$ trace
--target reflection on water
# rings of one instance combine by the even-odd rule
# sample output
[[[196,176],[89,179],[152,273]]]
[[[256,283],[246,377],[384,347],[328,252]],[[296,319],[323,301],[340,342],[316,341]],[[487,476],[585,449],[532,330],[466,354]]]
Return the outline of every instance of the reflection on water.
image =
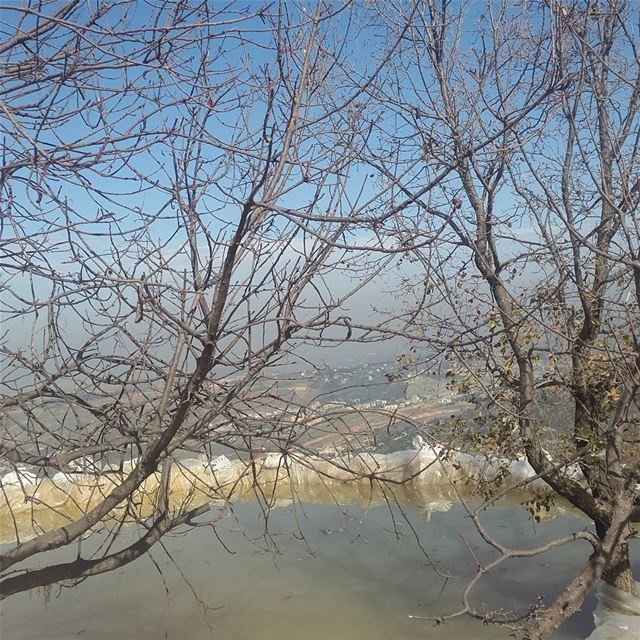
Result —
[[[1,605],[2,640],[35,639],[157,639],[284,640],[304,638],[321,640],[477,639],[509,638],[509,632],[466,619],[433,628],[432,623],[409,619],[409,615],[432,616],[457,608],[462,587],[475,570],[466,542],[483,561],[493,556],[481,542],[460,504],[425,519],[425,510],[412,504],[399,507],[351,505],[342,498],[343,506],[305,502],[276,507],[268,512],[269,537],[265,537],[265,516],[256,502],[238,503],[214,528],[204,527],[168,537],[147,556],[118,571],[87,580],[78,587],[12,596]],[[550,599],[590,552],[586,546],[575,544],[536,559],[513,561],[485,579],[475,593],[474,602],[481,607],[521,610],[539,591]],[[537,544],[548,538],[584,527],[583,523],[563,516],[535,526],[520,508],[502,508],[485,515],[485,524],[503,543],[521,546]],[[592,598],[583,612],[554,637],[567,639],[587,636],[591,628]],[[81,543],[85,558],[100,542],[98,535]],[[72,560],[75,549],[57,552],[56,561]],[[133,528],[125,529],[118,544],[130,542],[136,532]],[[451,578],[445,581],[432,567]]]
[[[426,513],[446,511],[456,500],[473,498],[472,489],[497,477],[499,488],[529,478],[534,472],[524,461],[510,461],[507,481],[503,478],[504,463],[461,454],[452,460],[440,458],[434,451],[424,447],[419,449],[379,455],[363,453],[357,455],[330,459],[314,456],[285,457],[278,453],[268,453],[252,462],[240,459],[231,461],[223,455],[214,460],[190,459],[174,461],[169,472],[168,504],[173,513],[183,513],[200,505],[247,501],[260,497],[271,506],[287,504],[294,499],[300,502],[338,502],[348,504],[386,504],[386,493],[392,486],[397,499],[419,506]],[[113,491],[136,464],[136,460],[127,460],[118,468],[95,469],[91,467],[78,473],[39,477],[27,469],[17,469],[0,480],[0,543],[23,542],[43,532],[61,527],[81,517]],[[130,523],[151,518],[156,508],[160,487],[160,472],[148,476],[129,501],[121,502],[110,514],[112,519]],[[566,510],[566,505],[557,504],[558,511]]]

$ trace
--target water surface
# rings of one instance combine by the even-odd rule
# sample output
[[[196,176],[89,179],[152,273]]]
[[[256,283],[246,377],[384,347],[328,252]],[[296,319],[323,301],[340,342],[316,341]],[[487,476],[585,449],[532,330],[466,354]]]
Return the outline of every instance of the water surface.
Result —
[[[53,640],[76,638],[103,640],[121,639],[230,640],[328,640],[491,639],[511,637],[509,630],[487,626],[466,617],[434,628],[433,623],[413,619],[409,616],[435,616],[458,609],[461,590],[474,572],[474,554],[483,562],[494,556],[480,540],[462,505],[455,505],[447,512],[427,514],[419,505],[376,506],[294,503],[269,510],[267,528],[263,511],[256,502],[235,505],[214,528],[204,527],[168,537],[148,555],[115,572],[94,577],[73,588],[54,588],[13,596],[2,604],[0,621],[3,640],[47,638]],[[551,599],[589,554],[589,548],[580,542],[533,559],[510,561],[485,578],[474,592],[473,602],[480,608],[522,611],[539,592]],[[505,544],[526,547],[586,526],[583,522],[564,516],[536,525],[520,507],[496,509],[484,516],[485,525]],[[591,613],[595,604],[590,596],[583,611],[554,637],[564,639],[586,637],[593,627]],[[86,557],[99,541],[99,535],[83,543],[82,552]],[[56,561],[72,560],[76,548],[58,551]],[[129,527],[118,542],[124,546],[138,532]]]

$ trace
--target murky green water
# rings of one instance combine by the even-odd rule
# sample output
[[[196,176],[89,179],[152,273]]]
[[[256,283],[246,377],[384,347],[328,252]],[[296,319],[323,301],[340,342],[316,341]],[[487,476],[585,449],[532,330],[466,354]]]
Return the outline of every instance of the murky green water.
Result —
[[[207,527],[168,537],[148,555],[116,572],[89,579],[78,587],[16,595],[1,604],[1,639],[150,639],[290,640],[302,638],[313,640],[495,639],[509,637],[509,632],[464,618],[440,627],[408,617],[436,615],[458,608],[460,592],[474,571],[474,561],[467,545],[483,560],[492,557],[459,504],[427,520],[416,505],[401,508],[299,504],[275,508],[269,512],[268,535],[265,539],[265,517],[257,503],[238,504],[213,530]],[[520,610],[540,591],[551,598],[590,552],[586,546],[577,543],[536,559],[509,562],[481,582],[473,601],[480,607]],[[521,509],[505,507],[485,516],[487,527],[505,544],[528,546],[584,526],[580,521],[561,517],[535,526]],[[556,638],[584,638],[591,629],[592,598],[583,611]],[[70,549],[58,554],[56,561],[71,559]],[[87,556],[95,540],[83,542],[83,554]],[[122,545],[136,533],[131,528],[122,535]]]

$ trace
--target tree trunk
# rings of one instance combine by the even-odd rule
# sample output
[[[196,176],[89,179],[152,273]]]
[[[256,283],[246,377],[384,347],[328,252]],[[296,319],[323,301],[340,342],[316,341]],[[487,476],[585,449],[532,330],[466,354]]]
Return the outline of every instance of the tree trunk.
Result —
[[[627,543],[622,543],[617,546],[611,559],[603,571],[601,579],[611,585],[624,592],[639,596],[630,563],[629,554],[629,548]],[[606,528],[600,524],[596,524],[596,531],[600,539],[603,540],[606,533]]]

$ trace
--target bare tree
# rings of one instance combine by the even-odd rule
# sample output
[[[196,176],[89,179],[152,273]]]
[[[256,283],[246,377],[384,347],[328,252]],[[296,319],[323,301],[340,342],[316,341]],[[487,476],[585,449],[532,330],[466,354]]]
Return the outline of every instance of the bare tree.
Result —
[[[191,523],[208,509],[208,502],[228,499],[235,487],[200,487],[208,501],[172,503],[171,482],[177,460],[192,451],[209,460],[222,450],[235,452],[243,460],[249,485],[256,472],[255,457],[262,450],[293,453],[304,435],[303,408],[280,396],[268,371],[296,361],[298,344],[337,346],[353,335],[341,308],[400,252],[393,235],[381,259],[369,260],[370,244],[358,245],[358,231],[376,220],[367,208],[378,192],[355,167],[359,139],[357,98],[383,67],[361,70],[361,85],[350,80],[351,60],[360,27],[350,2],[249,5],[183,1],[84,3],[24,3],[3,9],[0,120],[4,145],[2,168],[2,435],[0,457],[12,480],[1,487],[4,497],[18,486],[31,510],[31,535],[24,540],[8,500],[7,521],[13,518],[15,543],[0,556],[2,596],[65,579],[81,579],[132,562],[174,527]],[[139,540],[126,549],[64,564],[48,564],[47,552],[82,539],[86,533],[105,527],[114,537],[125,520],[138,521],[145,529]],[[56,518],[54,527],[43,531],[37,512],[48,505],[33,488],[61,473],[92,485],[91,499]],[[41,565],[37,570],[11,569],[31,557]],[[22,465],[37,468],[31,476]]]
[[[330,430],[339,431],[348,453],[317,464],[320,477],[357,478],[398,487],[421,475],[424,465],[382,474],[374,457],[352,466],[350,455],[385,422],[394,425],[399,412],[343,406],[319,414],[274,383],[274,370],[301,362],[310,349],[401,338],[424,345],[426,365],[446,361],[451,389],[475,400],[478,414],[442,435],[450,451],[462,443],[498,462],[498,473],[486,482],[476,475],[473,490],[487,499],[468,513],[499,558],[479,568],[464,594],[460,615],[525,626],[531,638],[544,638],[576,610],[599,578],[627,592],[635,592],[627,548],[639,518],[638,313],[640,302],[637,145],[640,61],[626,3],[489,2],[485,5],[451,1],[236,4],[123,1],[93,5],[73,1],[20,4],[4,10],[0,48],[4,81],[0,91],[2,227],[2,425],[0,461],[8,474],[0,488],[15,543],[0,556],[0,597],[63,580],[81,580],[132,562],[174,528],[211,523],[201,516],[244,490],[268,504],[270,492],[258,478],[266,465],[277,475],[295,456],[304,465]],[[481,576],[511,557],[530,557],[575,541],[587,541],[593,550],[580,572],[548,609],[538,602],[520,619],[474,609],[471,593]],[[509,468],[501,462],[521,455],[549,486],[525,504],[534,518],[560,495],[594,522],[594,531],[582,531],[533,549],[509,549],[483,529],[482,512],[504,494]],[[345,306],[382,274],[399,284],[406,307],[363,321],[350,318]],[[110,539],[98,557],[55,565],[47,553],[105,529]],[[84,498],[60,513],[40,486],[60,492],[60,479],[72,479]],[[224,487],[211,463],[221,452],[236,454],[243,471]],[[137,521],[144,533],[128,548],[112,551],[121,525]],[[429,462],[448,472],[460,499],[465,497],[446,452]],[[415,366],[418,348],[398,364],[405,371]],[[203,483],[191,463],[205,465],[211,481]],[[182,477],[187,488],[178,498],[172,488]]]
[[[635,24],[638,7],[625,3],[488,2],[484,4],[426,1],[418,3],[411,26],[384,82],[381,77],[369,93],[387,114],[379,129],[379,145],[368,144],[369,164],[393,184],[396,195],[407,199],[398,227],[430,229],[446,223],[437,243],[413,252],[414,264],[406,269],[407,290],[415,300],[412,310],[421,321],[404,329],[413,339],[445,354],[453,391],[474,395],[482,414],[465,426],[458,425],[457,437],[495,456],[524,456],[553,491],[539,497],[538,508],[560,495],[593,520],[595,532],[577,535],[590,541],[593,550],[581,570],[549,607],[533,606],[527,624],[531,638],[544,638],[576,611],[599,578],[626,592],[637,593],[628,558],[628,541],[638,533],[631,525],[640,518],[638,381],[638,321],[640,306],[638,199],[638,106],[640,71]],[[471,512],[485,538],[505,559],[532,551],[507,549],[483,530],[478,509]],[[405,5],[379,17],[392,34],[406,15]],[[473,608],[467,593],[460,613],[501,621]],[[449,172],[437,188],[422,189],[441,171]],[[490,567],[478,566],[478,580]]]

